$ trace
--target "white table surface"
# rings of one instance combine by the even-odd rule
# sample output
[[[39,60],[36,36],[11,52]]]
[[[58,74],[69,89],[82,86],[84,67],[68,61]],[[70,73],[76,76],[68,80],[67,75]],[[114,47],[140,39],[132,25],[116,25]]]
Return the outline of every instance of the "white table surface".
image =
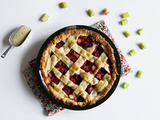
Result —
[[[55,0],[0,0],[0,55],[9,47],[8,38],[12,30],[22,25],[27,25],[33,30],[23,45],[18,48],[12,48],[7,55],[5,59],[0,58],[0,120],[41,120],[45,119],[50,120],[79,120],[86,119],[95,120],[99,119],[118,120],[160,120],[159,112],[160,108],[160,79],[159,75],[160,61],[159,53],[160,43],[159,35],[160,19],[159,15],[160,9],[160,4],[159,0],[66,0],[68,8],[64,9],[59,8],[58,4],[63,1]],[[105,102],[99,106],[89,110],[83,111],[74,111],[65,109],[65,110],[51,117],[45,115],[41,106],[28,86],[22,72],[27,66],[29,61],[37,56],[39,50],[44,41],[53,33],[59,29],[69,25],[73,25],[77,24],[82,25],[91,25],[101,20],[105,20],[106,23],[118,44],[132,68],[133,72],[125,77],[121,78],[117,88],[110,98]],[[125,26],[122,26],[118,23],[123,19],[119,16],[125,12],[129,12],[130,16],[128,19],[129,23]],[[50,17],[47,22],[41,22],[39,19],[43,13],[47,13]],[[92,8],[96,14],[94,17],[89,17],[86,12],[90,8]],[[99,14],[104,8],[108,8],[110,12],[106,17]],[[142,51],[138,46],[138,43],[143,42],[145,42],[148,48]],[[139,70],[144,71],[144,76],[140,79],[135,77],[136,73]],[[141,36],[137,36],[136,31],[140,28],[145,28],[145,33]],[[122,32],[128,30],[132,34],[129,38],[125,38]],[[134,56],[129,56],[128,53],[131,49],[135,49],[138,53]],[[128,82],[130,86],[127,90],[123,89],[121,86],[124,82]]]

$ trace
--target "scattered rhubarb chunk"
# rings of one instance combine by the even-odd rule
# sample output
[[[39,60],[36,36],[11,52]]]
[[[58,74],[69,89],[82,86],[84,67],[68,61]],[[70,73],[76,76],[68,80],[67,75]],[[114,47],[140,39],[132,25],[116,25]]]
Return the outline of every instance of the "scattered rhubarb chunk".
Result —
[[[88,12],[89,16],[91,17],[95,15],[94,11],[91,9],[89,9]]]
[[[61,2],[61,8],[67,8],[67,6],[66,2]]]
[[[107,15],[109,12],[106,7],[102,12],[102,15]]]
[[[129,53],[130,56],[132,56],[136,54],[136,52],[133,48]]]
[[[139,45],[139,46],[142,50],[147,48],[147,47],[144,42],[141,42]]]
[[[125,31],[124,34],[127,38],[131,35],[129,31]]]
[[[140,35],[142,35],[144,33],[144,29],[142,28],[140,29],[136,32]]]
[[[139,78],[141,78],[143,76],[144,72],[143,72],[139,70],[140,71],[138,71],[136,76]]]
[[[124,13],[120,16],[123,18],[128,18],[130,16],[128,12]]]
[[[41,16],[41,21],[46,22],[48,20],[49,16],[45,13],[46,14],[43,14],[42,18]]]
[[[122,26],[127,24],[129,22],[127,21],[129,20],[125,19],[120,22]]]
[[[126,89],[128,89],[129,85],[127,82],[124,82],[123,84],[123,88]]]

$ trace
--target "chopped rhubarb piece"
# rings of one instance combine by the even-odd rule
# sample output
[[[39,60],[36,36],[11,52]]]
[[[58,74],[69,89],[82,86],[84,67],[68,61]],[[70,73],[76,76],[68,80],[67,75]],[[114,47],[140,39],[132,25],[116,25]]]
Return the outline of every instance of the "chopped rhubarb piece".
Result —
[[[130,56],[132,56],[136,54],[137,53],[133,48],[129,53]]]
[[[78,59],[80,55],[72,49],[70,51],[66,56],[73,62],[74,62]]]
[[[62,47],[65,43],[62,41],[60,41],[60,42],[56,44],[56,46],[58,49]]]
[[[139,45],[139,46],[142,50],[147,48],[146,44],[143,42],[142,41]]]
[[[89,72],[91,69],[93,65],[93,63],[87,60],[87,62],[86,60],[82,66],[81,65],[81,69],[82,69],[87,72]]]
[[[67,6],[66,2],[61,2],[60,5],[61,3],[61,8],[67,8]]]
[[[95,48],[94,52],[91,54],[93,55],[97,57],[98,57],[102,54],[104,50],[103,49],[100,45],[97,45]]]
[[[79,36],[77,42],[78,45],[85,49],[89,47],[92,47],[93,45],[93,41],[90,36]]]
[[[125,19],[120,22],[122,26],[127,24],[129,22],[127,21],[129,20]]]
[[[123,84],[123,88],[126,89],[128,89],[129,85],[127,82],[124,82]]]
[[[81,75],[75,74],[72,76],[70,76],[70,80],[74,83],[78,85],[81,83],[82,79],[80,76]]]
[[[144,29],[142,28],[140,29],[136,32],[140,35],[142,35],[144,33]]]
[[[60,81],[54,74],[52,71],[48,73],[48,77],[50,81],[50,82],[47,86],[53,82],[56,84],[58,84]]]
[[[130,16],[128,12],[124,13],[120,16],[123,18],[128,18]]]
[[[127,38],[131,35],[129,31],[125,31],[124,34]]]
[[[69,96],[71,93],[72,95],[73,89],[72,88],[66,85],[61,89]]]
[[[60,60],[55,66],[55,68],[57,68],[63,75],[67,72],[69,68]]]
[[[100,80],[104,77],[103,76],[108,72],[103,68],[101,68],[97,73],[95,77]]]
[[[42,18],[41,16],[41,21],[46,22],[48,20],[49,16],[45,13],[46,14],[43,14]]]
[[[94,11],[91,9],[89,9],[88,12],[89,16],[91,17],[95,15]]]
[[[102,12],[102,15],[107,15],[109,12],[106,7]]]
[[[139,70],[140,71],[138,71],[136,76],[139,78],[142,78],[143,74],[144,74],[144,72]]]

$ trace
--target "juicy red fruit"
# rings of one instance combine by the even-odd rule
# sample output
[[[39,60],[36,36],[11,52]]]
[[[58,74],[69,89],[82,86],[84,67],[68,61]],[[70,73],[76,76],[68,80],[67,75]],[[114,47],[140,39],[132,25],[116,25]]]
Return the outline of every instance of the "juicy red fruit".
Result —
[[[104,51],[100,45],[98,44],[95,48],[94,52],[91,54],[97,57],[99,57],[102,53]]]
[[[77,102],[81,102],[85,101],[83,97],[81,96],[74,95],[74,97],[70,100],[73,100]]]
[[[53,82],[56,84],[58,84],[60,81],[54,74],[52,71],[48,73],[49,83],[47,86]]]
[[[90,94],[94,87],[95,86],[93,86],[90,84],[89,84],[86,89],[86,91],[89,95]]]
[[[77,101],[77,102],[81,102],[85,101],[83,97],[82,96],[78,96]]]
[[[85,63],[81,66],[81,70],[82,69],[87,72],[91,71],[91,69],[94,64],[91,62],[87,60],[88,61],[83,62]]]
[[[70,51],[66,56],[73,62],[74,62],[78,59],[80,55],[72,49]]]
[[[57,68],[63,75],[67,72],[69,68],[60,60],[55,66],[55,68]]]
[[[51,70],[48,74],[48,77],[51,78],[54,74]]]
[[[51,57],[54,53],[51,51],[50,56]]]
[[[62,47],[65,43],[62,41],[60,41],[60,42],[56,44],[56,46],[58,49]]]
[[[94,73],[97,69],[97,67],[96,66],[92,66],[91,70],[90,71],[89,70],[90,74],[94,74]]]
[[[81,83],[82,79],[80,76],[81,75],[75,74],[72,76],[70,76],[70,80],[74,83],[78,85]]]
[[[103,76],[108,72],[103,68],[101,68],[97,73],[95,77],[100,80],[104,77]]]
[[[85,49],[89,47],[92,47],[93,45],[93,41],[90,36],[79,36],[77,42],[78,45]]]
[[[72,88],[66,85],[61,89],[69,96],[71,93],[72,95],[73,89]]]

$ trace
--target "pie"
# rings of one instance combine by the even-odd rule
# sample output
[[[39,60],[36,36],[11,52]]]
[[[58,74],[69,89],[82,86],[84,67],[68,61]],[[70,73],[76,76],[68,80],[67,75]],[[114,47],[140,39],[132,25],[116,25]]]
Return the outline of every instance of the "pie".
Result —
[[[42,54],[40,61],[40,70],[44,81],[49,90],[55,99],[57,99],[65,104],[70,105],[80,106],[91,105],[95,103],[106,95],[109,91],[115,82],[117,73],[116,62],[113,49],[107,41],[98,33],[90,30],[84,29],[79,29],[73,28],[71,29],[67,29],[56,36],[47,44]]]

